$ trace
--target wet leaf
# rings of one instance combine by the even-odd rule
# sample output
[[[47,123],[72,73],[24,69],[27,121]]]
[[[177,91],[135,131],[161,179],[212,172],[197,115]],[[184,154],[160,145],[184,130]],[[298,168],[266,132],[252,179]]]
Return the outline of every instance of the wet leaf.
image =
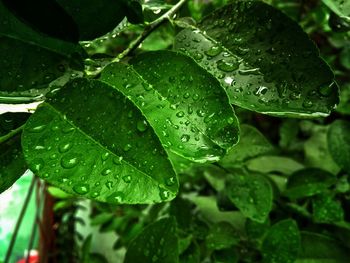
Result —
[[[247,109],[268,114],[282,116],[327,116],[339,101],[338,88],[334,81],[334,76],[328,65],[319,56],[319,51],[297,23],[278,10],[260,1],[235,1],[235,3],[226,6],[213,12],[198,24],[198,29],[185,29],[176,36],[175,48],[191,56],[204,68],[216,77],[228,93],[231,103]]]
[[[290,176],[287,183],[287,188],[284,194],[292,199],[296,199],[315,195],[322,192],[332,185],[336,182],[336,177],[332,174],[326,171],[316,168],[308,168],[301,170],[297,171]]]
[[[226,192],[229,198],[238,209],[247,217],[255,221],[263,223],[267,218],[269,213],[272,208],[272,188],[268,180],[261,174],[254,174],[250,173],[248,174],[232,174],[228,179],[226,188]]]
[[[274,148],[268,140],[254,127],[243,123],[240,127],[240,138],[239,143],[232,148],[224,157],[219,163],[225,167],[229,167],[236,166],[240,163],[254,157],[273,151]]]
[[[179,262],[178,245],[178,239],[176,235],[176,222],[174,218],[165,218],[151,224],[144,229],[130,244],[126,253],[124,263],[133,263],[137,262],[152,263],[165,263],[163,262],[171,263],[175,263]]]
[[[294,220],[290,219],[286,219],[278,222],[271,227],[264,238],[261,250],[263,255],[263,262],[269,263],[273,262],[284,263],[293,263],[297,259],[300,248],[300,235],[297,224]]]
[[[79,79],[70,82],[54,96],[43,103],[29,119],[23,132],[22,143],[26,160],[31,170],[41,178],[69,193],[94,199],[98,201],[113,203],[127,203],[131,204],[160,202],[174,198],[178,188],[178,182],[170,162],[152,128],[139,129],[139,123],[149,126],[139,110],[119,92],[106,84],[95,80]]]
[[[337,120],[332,123],[329,129],[327,134],[328,144],[328,148],[332,157],[336,163],[346,171],[350,173],[350,136],[349,138],[350,130],[350,122],[343,120]]]
[[[299,263],[348,263],[350,260],[350,256],[348,248],[344,246],[336,240],[327,236],[315,233],[307,232],[301,232],[301,250],[298,259],[294,262]]]
[[[237,119],[224,91],[212,76],[196,65],[194,61],[186,56],[170,51],[147,52],[133,59],[130,67],[117,63],[108,65],[103,71],[100,79],[116,88],[133,101],[136,106],[140,109],[156,132],[164,147],[181,156],[196,162],[216,161],[237,142],[239,133]]]
[[[234,245],[237,245],[239,241],[239,237],[237,231],[233,228],[231,224],[226,222],[221,222],[214,224],[211,228],[206,238],[206,245],[209,249],[218,250],[228,248]]]
[[[340,17],[345,20],[345,21],[350,22],[350,2],[347,0],[322,0],[323,3],[327,5],[330,9]]]
[[[344,216],[344,212],[342,207],[340,201],[333,198],[330,192],[327,195],[325,194],[315,196],[312,200],[313,218],[315,222],[326,223],[335,223],[343,220]]]

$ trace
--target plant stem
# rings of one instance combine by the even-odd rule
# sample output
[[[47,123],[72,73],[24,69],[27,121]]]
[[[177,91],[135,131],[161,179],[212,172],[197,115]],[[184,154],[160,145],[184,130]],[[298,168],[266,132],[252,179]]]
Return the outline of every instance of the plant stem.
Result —
[[[144,30],[141,35],[140,35],[132,42],[130,44],[127,49],[126,49],[121,53],[114,59],[113,58],[112,62],[118,62],[122,59],[127,56],[139,46],[153,31],[163,23],[172,19],[173,16],[181,7],[187,0],[181,0],[164,14],[146,26]]]
[[[2,143],[13,137],[23,130],[23,129],[25,125],[24,123],[23,125],[11,131],[7,134],[1,137],[0,138],[0,143]]]

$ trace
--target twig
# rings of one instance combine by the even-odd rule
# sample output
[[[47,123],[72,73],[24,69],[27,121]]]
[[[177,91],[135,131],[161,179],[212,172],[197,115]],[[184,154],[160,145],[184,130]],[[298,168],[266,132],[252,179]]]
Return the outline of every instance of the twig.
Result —
[[[119,62],[120,60],[128,55],[138,47],[148,36],[151,33],[158,27],[163,23],[166,21],[170,21],[175,13],[177,12],[186,1],[187,0],[181,0],[164,14],[146,26],[144,30],[141,35],[140,35],[132,42],[130,44],[127,49],[126,49],[121,53],[114,59],[113,58],[112,62]]]
[[[21,209],[19,217],[16,223],[15,227],[6,255],[4,262],[5,263],[9,263],[9,262],[12,252],[18,233],[20,227],[24,216],[29,204],[30,199],[35,185],[36,179],[35,175],[34,174],[27,194],[27,195],[24,201],[24,203],[22,209]]]
[[[23,129],[25,125],[24,123],[23,125],[11,131],[7,134],[1,137],[0,138],[0,143],[2,143],[13,137],[23,130]]]

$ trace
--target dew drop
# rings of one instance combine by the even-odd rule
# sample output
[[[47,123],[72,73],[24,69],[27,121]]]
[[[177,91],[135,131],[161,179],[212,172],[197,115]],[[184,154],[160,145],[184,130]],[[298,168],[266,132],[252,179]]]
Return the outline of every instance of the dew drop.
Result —
[[[34,173],[37,172],[38,172],[43,168],[45,164],[43,159],[41,158],[35,158],[32,162],[32,169]]]
[[[223,49],[219,46],[213,46],[211,47],[207,50],[205,52],[206,55],[211,57],[215,57],[215,56],[219,55],[222,50]]]
[[[73,191],[77,193],[78,194],[83,195],[89,192],[89,185],[87,184],[78,184],[74,186],[73,187]]]
[[[122,177],[123,181],[126,183],[130,183],[132,179],[131,175],[126,175]]]
[[[176,116],[180,118],[184,117],[185,115],[186,114],[182,111],[180,111],[176,113]]]
[[[111,195],[107,197],[107,201],[110,203],[121,203],[123,200],[124,194],[121,192],[116,192]]]
[[[79,161],[79,158],[73,154],[67,154],[61,158],[61,166],[64,168],[69,169],[73,168],[78,165]]]
[[[220,70],[227,72],[231,72],[237,69],[238,69],[239,65],[238,61],[231,59],[229,60],[224,59],[217,61],[217,68]]]
[[[143,132],[147,130],[148,125],[146,121],[144,120],[139,120],[137,123],[137,129],[141,132]]]
[[[112,174],[112,170],[108,168],[106,168],[102,170],[101,173],[103,176],[106,176],[110,174],[111,172]]]
[[[182,143],[187,142],[190,140],[190,135],[184,134],[181,136],[181,142],[184,142]]]
[[[130,144],[126,144],[123,149],[126,153],[127,152],[132,148],[132,145]]]
[[[60,153],[64,153],[68,151],[72,148],[72,144],[68,142],[69,143],[65,142],[63,143],[61,143],[58,148],[58,149]]]
[[[28,129],[29,131],[30,132],[35,133],[39,133],[43,131],[46,127],[46,125],[37,125],[39,126],[32,127]]]

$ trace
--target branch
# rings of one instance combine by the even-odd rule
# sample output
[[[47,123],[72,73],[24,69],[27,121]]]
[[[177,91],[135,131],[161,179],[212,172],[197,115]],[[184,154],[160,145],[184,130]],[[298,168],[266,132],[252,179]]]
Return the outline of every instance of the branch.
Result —
[[[1,137],[0,138],[0,143],[2,143],[13,137],[22,131],[25,125],[24,123],[23,125],[11,131],[7,134]]]
[[[170,21],[175,13],[179,10],[186,1],[187,0],[181,0],[164,14],[146,26],[144,30],[141,35],[140,35],[132,42],[130,44],[127,49],[126,49],[121,53],[116,57],[118,58],[113,59],[112,62],[118,62],[122,59],[127,56],[139,46],[154,30],[166,21]]]

